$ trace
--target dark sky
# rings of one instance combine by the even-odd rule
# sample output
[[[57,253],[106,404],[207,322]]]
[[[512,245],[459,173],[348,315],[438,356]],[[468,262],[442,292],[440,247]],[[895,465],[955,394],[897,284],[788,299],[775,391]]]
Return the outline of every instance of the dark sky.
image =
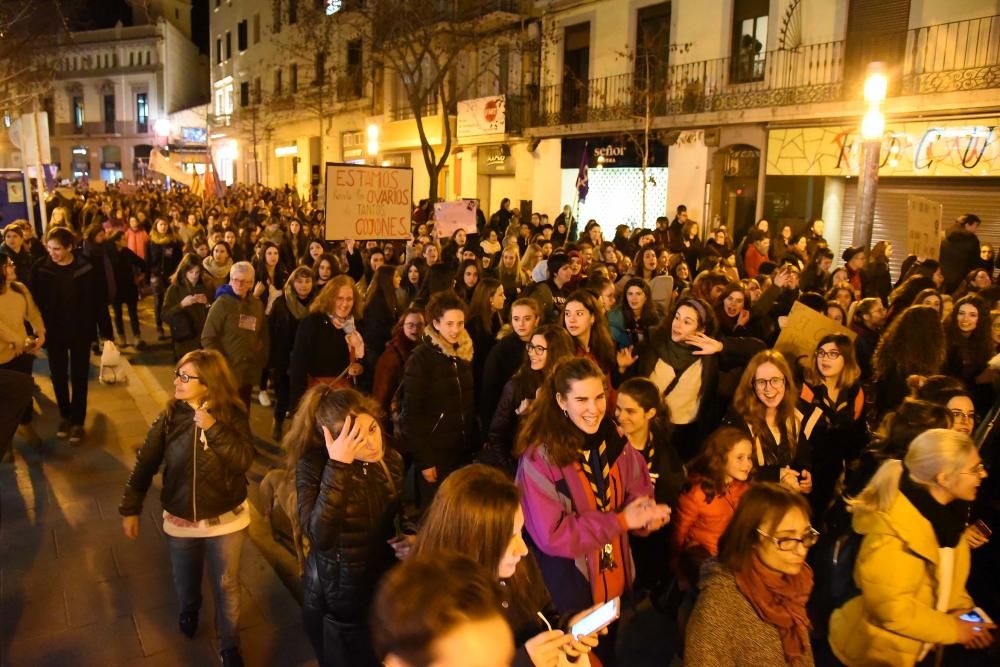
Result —
[[[64,5],[67,9],[72,29],[81,30],[113,27],[120,20],[125,25],[132,25],[132,11],[127,0],[64,0]],[[208,0],[193,0],[192,19],[193,39],[202,53],[207,53],[208,41]]]

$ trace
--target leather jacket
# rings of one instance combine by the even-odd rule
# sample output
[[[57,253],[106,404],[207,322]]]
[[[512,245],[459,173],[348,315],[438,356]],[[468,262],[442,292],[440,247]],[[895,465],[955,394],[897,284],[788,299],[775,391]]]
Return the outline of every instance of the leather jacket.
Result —
[[[119,511],[124,517],[141,514],[143,501],[155,475],[163,468],[161,502],[166,512],[189,521],[199,521],[219,516],[242,504],[247,494],[246,472],[252,465],[255,454],[248,418],[244,415],[233,424],[227,425],[219,421],[206,431],[197,428],[194,422],[194,410],[188,404],[178,401],[162,413],[153,424],[142,447],[138,450],[136,463],[126,485]]]

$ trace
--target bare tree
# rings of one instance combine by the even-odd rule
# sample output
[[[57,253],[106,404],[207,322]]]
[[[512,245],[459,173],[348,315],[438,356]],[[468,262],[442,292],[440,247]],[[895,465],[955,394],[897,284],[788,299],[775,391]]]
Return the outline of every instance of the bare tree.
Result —
[[[669,43],[669,25],[665,25],[662,29],[654,31],[640,31],[635,51],[619,52],[619,56],[632,63],[632,84],[628,92],[630,102],[629,115],[635,123],[623,133],[634,147],[641,160],[642,190],[641,226],[647,226],[647,190],[651,178],[648,174],[653,148],[651,142],[660,140],[654,135],[653,128],[656,117],[665,115],[670,94],[669,81],[669,54],[687,52],[693,43]]]
[[[58,39],[66,36],[69,31],[62,1],[56,0],[0,0],[0,107],[12,111],[22,108],[34,98],[45,94],[50,87],[55,70],[55,62],[46,56],[46,52]]]
[[[357,30],[350,24],[326,12],[327,3],[314,0],[300,1],[296,8],[295,22],[284,26],[276,40],[278,59],[273,66],[283,66],[287,63],[295,63],[298,74],[297,90],[293,91],[289,80],[287,92],[273,95],[262,111],[266,112],[268,127],[279,119],[301,117],[303,112],[316,121],[320,138],[318,164],[323,165],[323,139],[332,130],[336,99],[344,97],[341,78],[337,76],[343,71],[338,59],[339,51]]]
[[[503,74],[512,57],[527,48],[527,30],[515,12],[517,3],[510,0],[420,0],[368,0],[357,5],[358,27],[364,32],[366,44],[377,45],[372,51],[374,62],[373,71],[383,71],[387,84],[391,76],[397,93],[395,98],[404,108],[393,108],[400,118],[410,117],[414,119],[420,140],[422,157],[430,179],[428,198],[434,202],[437,198],[439,176],[451,154],[454,138],[448,115],[456,113],[458,101],[474,96],[477,90],[492,87],[502,93],[507,92]],[[436,148],[429,137],[426,121],[435,115],[441,118],[441,145]]]

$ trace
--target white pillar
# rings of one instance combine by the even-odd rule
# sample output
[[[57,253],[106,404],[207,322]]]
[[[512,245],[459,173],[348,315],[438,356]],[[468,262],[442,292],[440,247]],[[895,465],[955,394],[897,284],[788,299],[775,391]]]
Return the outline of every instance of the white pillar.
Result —
[[[838,177],[826,177],[824,181],[824,188],[822,212],[822,218],[825,224],[824,236],[827,240],[835,257],[835,266],[840,263],[839,259],[841,252],[841,232],[843,221],[843,206],[846,189],[846,178]]]

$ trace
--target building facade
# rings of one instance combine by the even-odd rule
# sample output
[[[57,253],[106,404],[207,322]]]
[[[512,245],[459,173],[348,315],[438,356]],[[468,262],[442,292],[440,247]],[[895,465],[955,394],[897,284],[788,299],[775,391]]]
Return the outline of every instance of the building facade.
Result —
[[[506,197],[520,208],[555,215],[567,204],[611,229],[618,224],[650,226],[681,203],[706,229],[722,224],[738,238],[760,217],[799,232],[811,219],[825,218],[827,237],[836,251],[851,238],[865,75],[870,62],[883,62],[889,82],[875,238],[891,238],[901,248],[906,194],[918,189],[943,204],[946,219],[970,209],[1000,219],[1000,198],[992,197],[1000,176],[1000,18],[993,0],[728,0],[706,3],[701,0],[493,0],[479,3],[480,20],[494,20],[511,35],[470,50],[452,78],[466,93],[451,109],[427,108],[422,115],[424,134],[436,151],[451,133],[450,153],[433,194],[441,199],[476,198],[490,212]],[[317,192],[325,161],[360,162],[413,167],[415,199],[431,194],[415,119],[398,76],[373,68],[373,46],[351,27],[352,2],[315,3],[292,0],[211,1],[212,95],[209,134],[226,180],[295,186],[304,195]],[[576,202],[575,179],[582,160],[590,166],[590,192],[585,202]],[[466,85],[469,70],[479,73],[472,85]],[[314,48],[330,39],[330,49]]]
[[[126,27],[120,24],[108,29],[75,32],[48,53],[57,71],[50,91],[43,100],[43,106],[49,117],[51,160],[58,168],[57,177],[61,179],[86,179],[113,182],[122,178],[131,179],[145,177],[149,156],[154,147],[166,147],[171,131],[168,115],[197,104],[204,97],[207,86],[206,66],[196,47],[185,34],[172,23],[160,17],[150,24]]]

